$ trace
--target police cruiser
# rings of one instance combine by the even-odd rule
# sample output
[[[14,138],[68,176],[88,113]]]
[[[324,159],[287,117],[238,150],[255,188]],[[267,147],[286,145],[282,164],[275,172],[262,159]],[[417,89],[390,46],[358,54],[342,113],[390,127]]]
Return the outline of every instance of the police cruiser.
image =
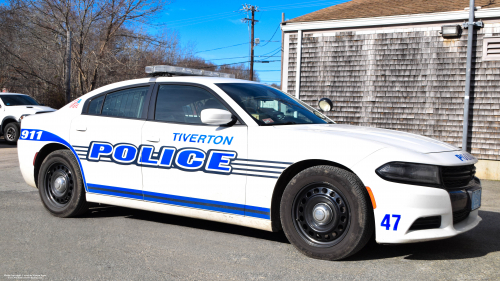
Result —
[[[330,260],[343,259],[359,251],[375,233],[377,243],[407,243],[448,238],[472,229],[482,220],[477,214],[481,203],[481,183],[475,176],[475,157],[451,145],[421,136],[389,130],[337,124],[322,113],[297,99],[263,84],[231,78],[223,74],[166,66],[151,66],[146,69],[153,77],[116,83],[94,90],[53,113],[27,117],[23,120],[18,148],[20,167],[24,178],[29,185],[37,187],[43,204],[50,213],[59,217],[74,217],[86,211],[90,202],[95,202],[221,222],[271,231],[283,230],[290,242],[301,252],[311,257]],[[329,111],[333,106],[329,99],[321,99],[318,107]]]

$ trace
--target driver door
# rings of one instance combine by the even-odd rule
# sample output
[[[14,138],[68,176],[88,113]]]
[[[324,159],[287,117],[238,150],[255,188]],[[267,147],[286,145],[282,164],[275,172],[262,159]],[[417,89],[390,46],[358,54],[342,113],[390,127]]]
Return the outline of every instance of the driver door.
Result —
[[[246,171],[230,165],[235,159],[247,157],[247,126],[240,123],[229,127],[202,124],[200,116],[201,110],[209,108],[215,108],[228,110],[228,106],[214,93],[209,89],[197,84],[158,84],[155,90],[150,108],[150,113],[142,131],[142,144],[140,158],[142,167],[144,194],[144,200],[195,209],[212,211],[233,214],[244,215]]]

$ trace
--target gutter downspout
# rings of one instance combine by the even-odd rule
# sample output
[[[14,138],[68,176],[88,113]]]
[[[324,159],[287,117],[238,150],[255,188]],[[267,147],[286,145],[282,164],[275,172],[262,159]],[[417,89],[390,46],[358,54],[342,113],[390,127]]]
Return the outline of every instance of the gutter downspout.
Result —
[[[481,24],[474,22],[475,16],[475,0],[470,0],[469,15],[469,20],[466,24],[465,22],[463,28],[468,28],[467,54],[466,69],[465,94],[464,99],[464,106],[463,127],[462,150],[467,151],[468,136],[469,118],[470,95],[471,81],[472,50],[473,46],[474,25],[482,26],[482,22]]]
[[[302,43],[303,30],[298,30],[297,52],[297,56],[296,75],[295,96],[298,100],[300,97],[300,89],[301,71],[301,63]],[[475,0],[470,0],[473,1]]]
[[[281,39],[281,70],[280,75],[281,73],[280,84],[280,90],[283,90],[283,74],[284,56],[284,32],[282,28],[281,29],[281,34],[282,32]],[[282,22],[280,23],[281,27],[282,27],[285,21],[285,13],[282,13]]]

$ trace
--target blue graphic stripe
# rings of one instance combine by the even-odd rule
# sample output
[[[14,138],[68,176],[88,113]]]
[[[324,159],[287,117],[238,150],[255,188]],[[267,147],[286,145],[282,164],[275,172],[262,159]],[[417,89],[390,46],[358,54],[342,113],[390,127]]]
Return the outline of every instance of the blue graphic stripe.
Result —
[[[233,166],[244,166],[255,167],[268,168],[277,169],[281,169],[283,170],[287,168],[287,167],[268,166],[264,165],[258,165],[248,164],[234,163],[234,162],[230,164]]]
[[[54,142],[62,144],[70,149],[75,156],[78,162],[80,170],[82,174],[82,177],[85,188],[88,192],[88,186],[87,186],[85,174],[79,157],[74,148],[67,141],[56,135],[52,133],[46,131],[33,129],[21,129],[21,136],[18,140],[25,141],[37,141],[50,142]],[[28,133],[25,138],[23,132],[27,131]],[[38,136],[38,132],[43,132]],[[35,132],[33,135],[29,132]]]
[[[73,147],[77,148],[88,149],[88,146],[84,146],[72,145]]]
[[[116,196],[131,198],[136,199],[143,199],[143,196],[142,191],[138,190],[130,189],[115,187],[101,185],[93,184],[88,184],[89,192],[97,193]]]
[[[234,172],[230,173],[233,175],[240,175],[256,177],[271,178],[277,179],[280,177],[274,176],[259,175],[255,174],[249,174]]]
[[[233,170],[246,171],[257,172],[268,173],[277,174],[281,174],[281,172],[275,171],[266,171],[262,170],[248,169],[237,168],[233,168]]]
[[[168,204],[199,209],[221,212],[266,219],[270,219],[270,209],[266,208],[245,205],[225,202],[201,199],[167,194],[123,188],[93,184],[88,184],[89,188],[89,192],[135,199]]]
[[[250,159],[238,158],[234,160],[247,161],[256,162],[271,163],[286,164],[290,165],[294,163],[288,162],[271,161],[263,160],[256,160]]]

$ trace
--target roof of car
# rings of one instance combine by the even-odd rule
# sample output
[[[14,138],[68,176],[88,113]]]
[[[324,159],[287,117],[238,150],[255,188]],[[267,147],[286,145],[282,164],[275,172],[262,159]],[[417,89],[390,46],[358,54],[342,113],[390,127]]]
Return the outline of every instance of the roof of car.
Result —
[[[213,77],[199,76],[176,76],[174,77],[157,77],[157,82],[193,82],[214,83],[256,83],[248,80],[229,78]]]
[[[165,82],[170,82],[193,83],[206,84],[227,83],[259,83],[251,81],[239,79],[227,78],[214,77],[198,76],[176,76],[172,77],[154,77],[135,79],[122,81],[106,85],[92,91],[83,96],[89,97],[102,92],[115,89],[121,87],[125,87],[140,84],[146,83]]]

